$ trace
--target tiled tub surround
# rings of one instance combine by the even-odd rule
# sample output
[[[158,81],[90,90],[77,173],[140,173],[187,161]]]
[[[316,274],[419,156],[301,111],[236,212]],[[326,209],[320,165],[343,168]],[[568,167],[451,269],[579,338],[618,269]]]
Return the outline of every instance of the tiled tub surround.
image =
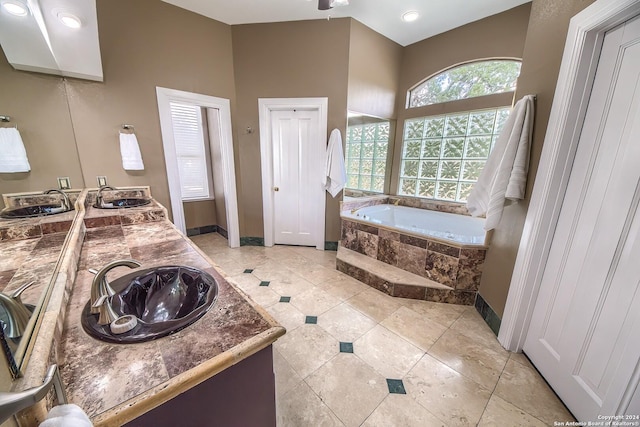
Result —
[[[347,196],[341,203],[341,211],[382,204],[387,204],[403,206],[436,211],[445,212],[461,215],[470,215],[464,203],[452,202],[412,197],[391,195],[377,195],[373,196],[351,197]]]
[[[70,402],[78,404],[88,413],[95,425],[121,425],[139,416],[268,346],[284,333],[284,329],[260,308],[251,303],[227,281],[205,256],[167,220],[133,224],[121,224],[102,227],[87,228],[76,280],[69,301],[59,355],[62,376]],[[186,329],[164,338],[144,343],[130,344],[111,344],[93,339],[84,332],[80,323],[80,314],[89,297],[93,276],[87,268],[99,268],[114,259],[131,258],[141,261],[143,269],[155,265],[182,264],[202,269],[215,277],[219,284],[219,296],[217,302],[207,314]],[[120,268],[109,275],[113,277],[130,272],[128,268]]]
[[[435,238],[420,237],[355,219],[347,210],[342,219],[341,247],[365,255],[382,263],[393,266],[437,283],[412,284],[402,280],[395,281],[387,279],[383,274],[368,271],[358,264],[356,257],[338,254],[337,265],[338,269],[390,295],[410,298],[469,305],[473,304],[480,282],[484,260],[487,248],[483,245],[467,245]],[[347,219],[346,214],[353,218]]]

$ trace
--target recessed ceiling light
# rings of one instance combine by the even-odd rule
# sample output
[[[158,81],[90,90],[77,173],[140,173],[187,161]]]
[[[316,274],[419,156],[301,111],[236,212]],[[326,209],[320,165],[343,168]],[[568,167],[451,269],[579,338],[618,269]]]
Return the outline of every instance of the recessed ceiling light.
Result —
[[[409,12],[405,12],[402,16],[402,20],[406,22],[412,22],[418,19],[420,15],[419,14],[417,11],[407,11]]]
[[[81,27],[82,24],[80,19],[76,16],[70,13],[64,12],[59,12],[57,15],[58,19],[66,26],[70,28],[76,29]]]
[[[2,7],[9,13],[16,16],[26,16],[28,13],[28,7],[21,2],[12,0],[9,0],[2,2]]]

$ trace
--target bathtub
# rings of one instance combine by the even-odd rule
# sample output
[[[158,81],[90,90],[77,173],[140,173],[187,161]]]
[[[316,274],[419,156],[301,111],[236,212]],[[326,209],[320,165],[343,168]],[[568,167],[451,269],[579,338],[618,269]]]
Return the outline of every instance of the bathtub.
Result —
[[[484,229],[484,219],[436,211],[385,204],[364,207],[350,211],[344,211],[340,214],[343,219],[354,220],[412,235],[432,239],[436,239],[455,246],[484,246],[486,241],[486,233]]]

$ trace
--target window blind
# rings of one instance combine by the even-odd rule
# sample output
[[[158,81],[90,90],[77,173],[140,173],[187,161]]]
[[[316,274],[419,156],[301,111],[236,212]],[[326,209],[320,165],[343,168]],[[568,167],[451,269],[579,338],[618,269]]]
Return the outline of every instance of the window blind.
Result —
[[[182,200],[212,199],[210,176],[207,166],[203,124],[203,117],[201,108],[197,106],[171,102],[170,107],[171,112],[177,164],[181,185]]]

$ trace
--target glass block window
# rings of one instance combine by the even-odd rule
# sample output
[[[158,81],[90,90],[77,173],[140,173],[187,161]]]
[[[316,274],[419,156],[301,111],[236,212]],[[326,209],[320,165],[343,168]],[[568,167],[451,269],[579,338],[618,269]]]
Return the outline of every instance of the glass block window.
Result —
[[[451,68],[427,79],[409,92],[408,108],[413,108],[450,101],[506,92],[515,91],[517,79],[520,73],[521,62],[514,60],[489,60],[470,63]]]
[[[347,188],[383,193],[384,187],[389,140],[390,122],[379,122],[366,124],[352,125],[347,128],[346,151]]]
[[[510,112],[510,106],[496,109],[490,109],[411,119],[405,122],[399,186],[399,194],[403,195],[460,202],[465,202],[485,163]]]

